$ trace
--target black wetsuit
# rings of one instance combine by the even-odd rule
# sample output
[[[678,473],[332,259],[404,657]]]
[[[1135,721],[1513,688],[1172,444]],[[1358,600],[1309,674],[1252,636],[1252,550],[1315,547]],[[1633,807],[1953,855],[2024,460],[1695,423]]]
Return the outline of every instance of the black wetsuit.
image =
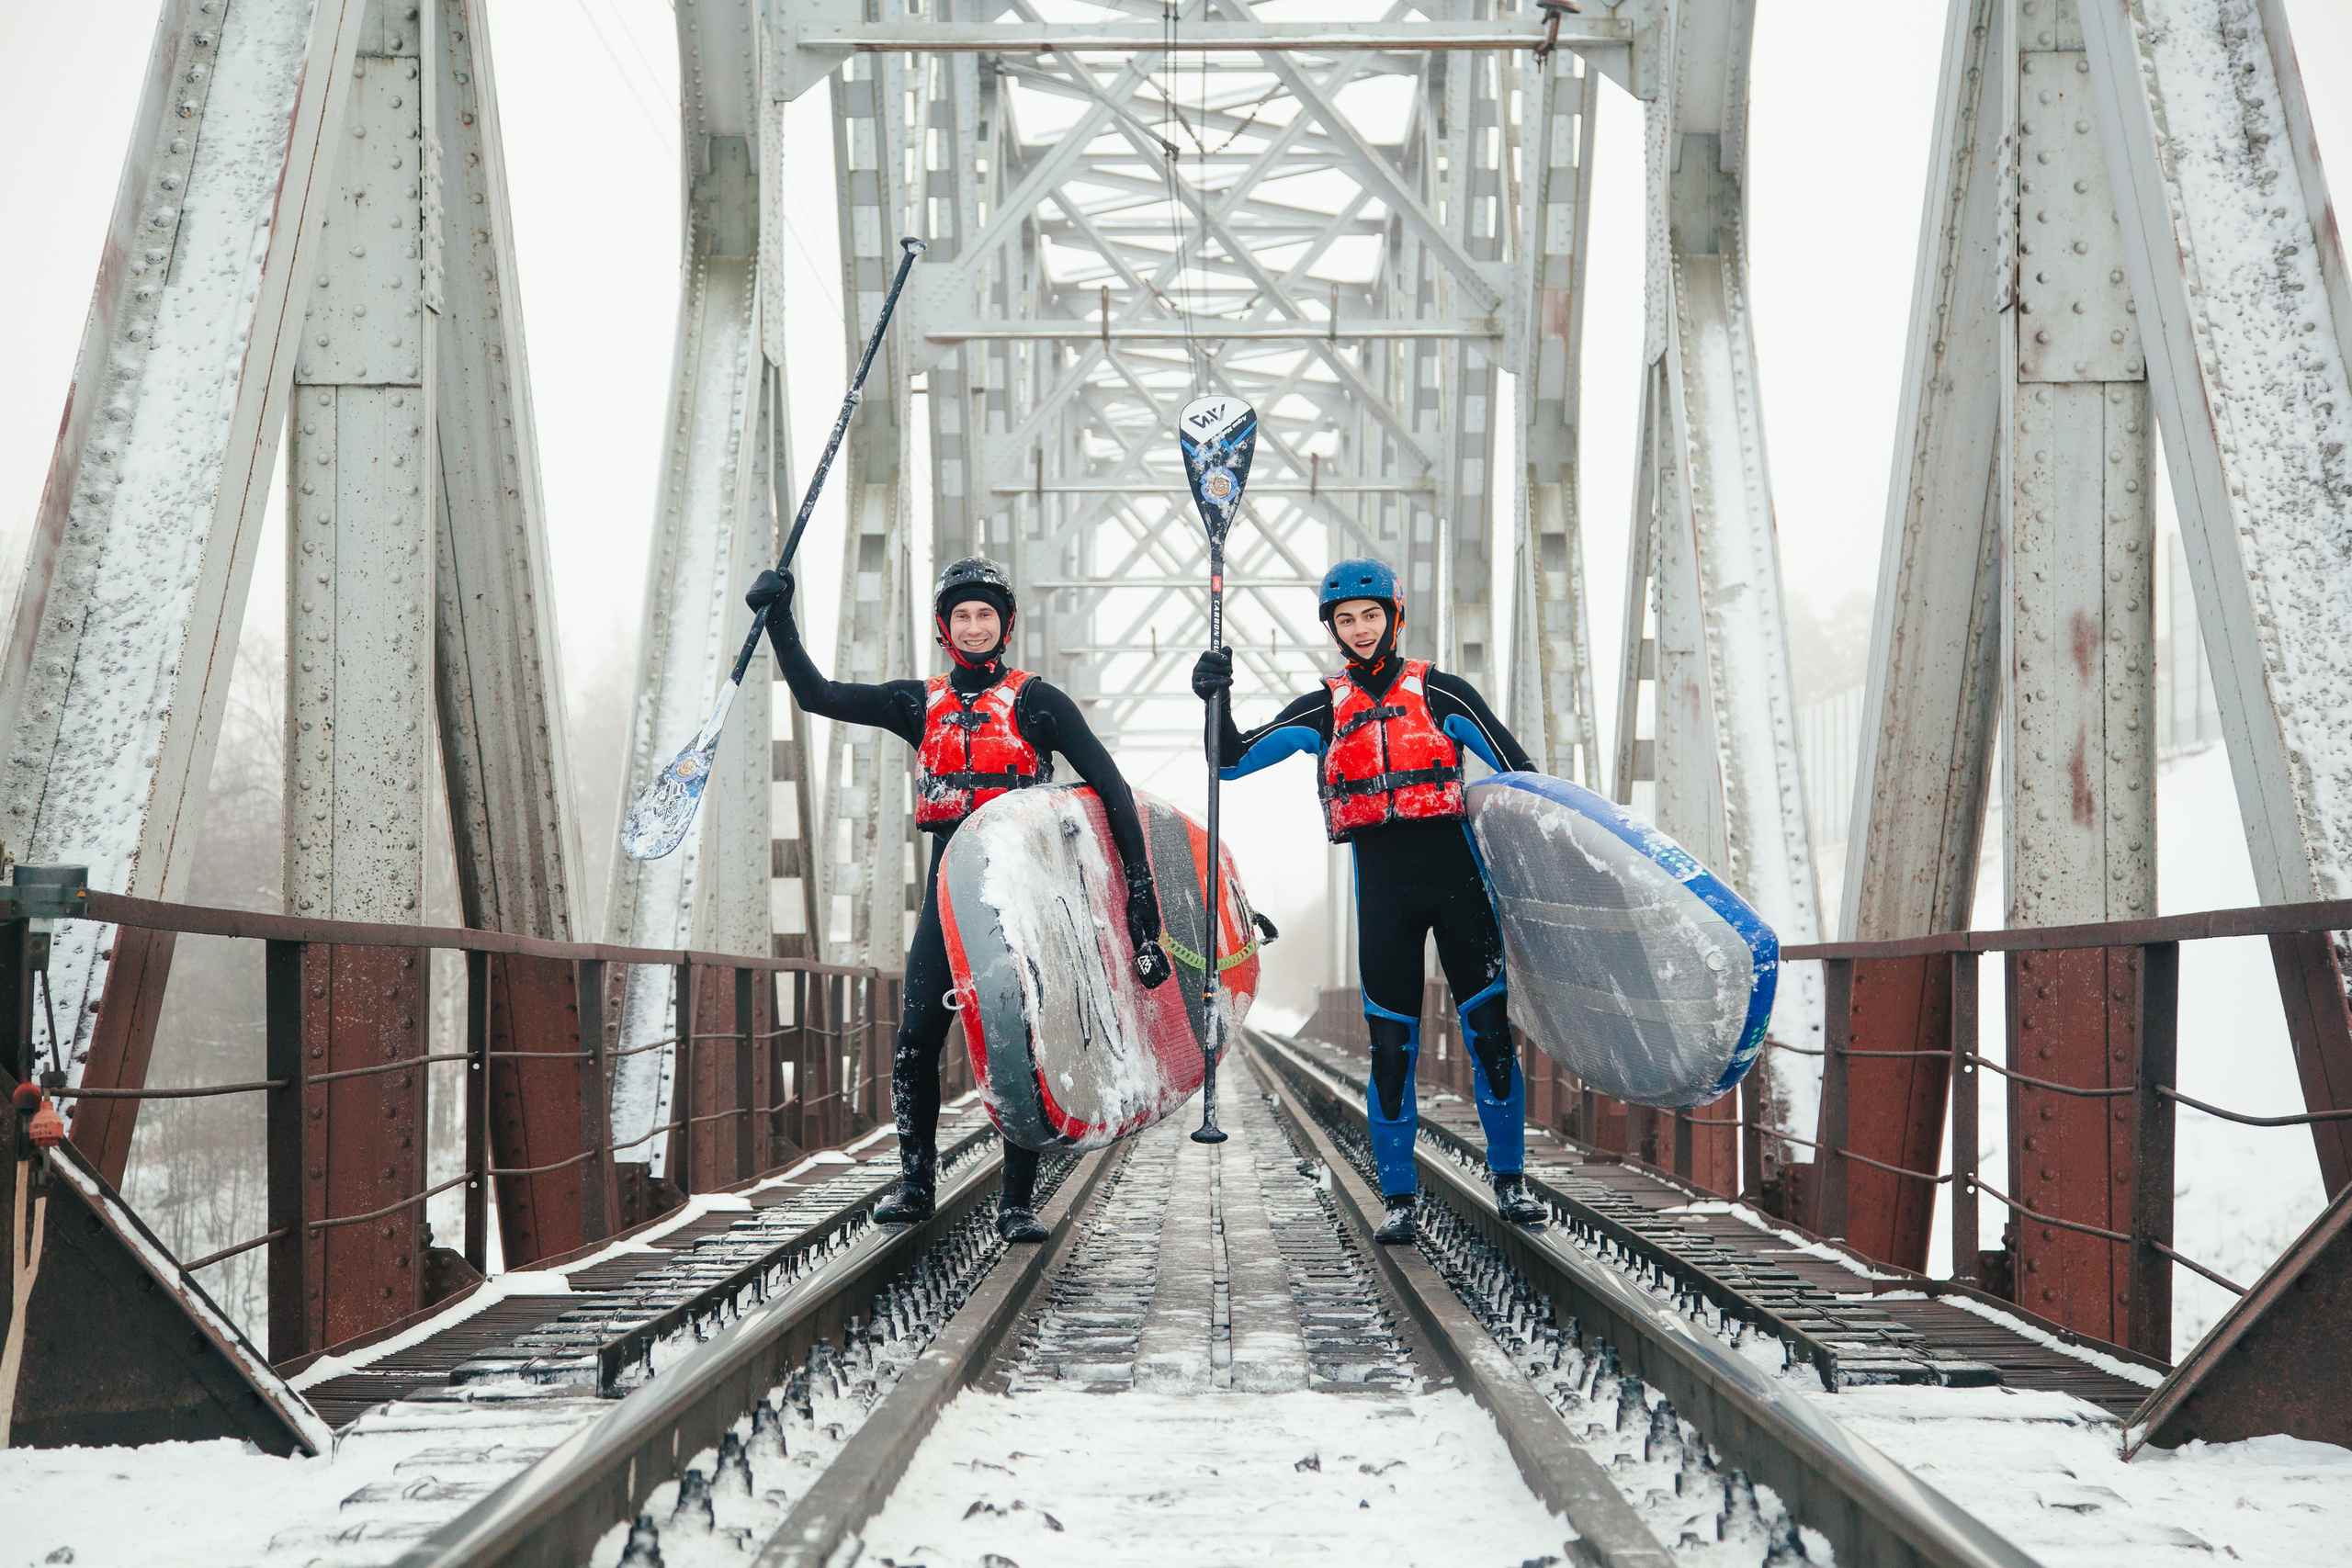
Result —
[[[1367,1096],[1374,1152],[1385,1195],[1396,1196],[1417,1190],[1412,1149],[1417,1122],[1413,1089],[1428,938],[1434,933],[1438,957],[1459,1010],[1464,1038],[1479,1063],[1476,1102],[1487,1137],[1489,1166],[1499,1174],[1516,1173],[1523,1167],[1523,1084],[1509,1024],[1502,933],[1465,821],[1417,819],[1360,829],[1349,837],[1355,870],[1360,977],[1373,1053],[1373,1092]],[[1320,683],[1266,723],[1242,732],[1227,712],[1219,756],[1223,778],[1237,779],[1299,751],[1319,758],[1332,739],[1332,694]],[[1445,734],[1499,771],[1534,771],[1532,760],[1472,685],[1459,677],[1431,669],[1424,685],[1431,715]],[[1404,664],[1392,654],[1369,676],[1351,664],[1349,673],[1374,698],[1385,697]]]
[[[893,1057],[893,1104],[904,1170],[927,1184],[935,1177],[938,1120],[941,1102],[939,1063],[952,1015],[945,998],[953,986],[937,905],[937,869],[956,825],[935,833],[920,915],[905,961],[902,1013]],[[1012,710],[1017,728],[1042,758],[1057,751],[1100,798],[1124,868],[1147,865],[1142,831],[1129,786],[1070,697],[1042,679],[1032,678],[1022,687]],[[925,682],[896,679],[876,684],[828,680],[801,646],[795,619],[782,606],[768,623],[779,665],[796,703],[808,715],[885,729],[919,749],[923,739],[927,699]],[[1026,1209],[1033,1198],[1038,1155],[1007,1143],[1001,1201]],[[992,672],[955,662],[948,674],[952,685],[965,695],[985,690],[1002,677],[1001,665]]]

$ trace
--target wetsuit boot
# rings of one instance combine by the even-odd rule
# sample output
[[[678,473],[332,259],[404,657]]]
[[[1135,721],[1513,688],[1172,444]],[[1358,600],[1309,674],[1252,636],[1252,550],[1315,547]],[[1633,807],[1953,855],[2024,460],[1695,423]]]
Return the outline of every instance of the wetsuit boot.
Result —
[[[1046,1239],[1048,1233],[1035,1216],[1033,1206],[1039,1156],[1035,1152],[1007,1144],[1004,1149],[1004,1163],[996,1219],[998,1232],[1004,1242],[1033,1244]]]
[[[1416,1193],[1385,1196],[1386,1215],[1374,1233],[1374,1240],[1383,1245],[1411,1245],[1416,1239]]]
[[[903,1175],[874,1211],[874,1219],[880,1224],[918,1224],[932,1218],[935,1208],[936,1148],[909,1148],[902,1151]]]
[[[1548,1223],[1551,1217],[1548,1205],[1533,1193],[1522,1173],[1497,1174],[1493,1178],[1498,1211],[1506,1221],[1521,1225],[1537,1225]]]

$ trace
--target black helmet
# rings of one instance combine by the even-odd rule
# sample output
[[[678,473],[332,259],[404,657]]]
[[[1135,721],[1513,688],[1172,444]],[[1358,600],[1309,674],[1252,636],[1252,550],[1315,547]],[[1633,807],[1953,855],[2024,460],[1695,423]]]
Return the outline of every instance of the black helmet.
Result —
[[[958,603],[976,598],[991,603],[1009,626],[1018,605],[1009,573],[1001,564],[984,557],[969,557],[948,564],[939,574],[934,592],[934,612],[943,617]]]

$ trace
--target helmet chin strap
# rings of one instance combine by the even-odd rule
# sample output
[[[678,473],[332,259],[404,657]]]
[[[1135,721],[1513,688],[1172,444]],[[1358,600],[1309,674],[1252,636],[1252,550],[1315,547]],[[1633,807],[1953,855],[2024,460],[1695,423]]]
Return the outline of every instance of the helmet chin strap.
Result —
[[[1351,668],[1366,676],[1376,676],[1385,669],[1404,624],[1403,613],[1392,606],[1390,615],[1380,637],[1369,654],[1358,656],[1333,628],[1333,635],[1345,660]]]

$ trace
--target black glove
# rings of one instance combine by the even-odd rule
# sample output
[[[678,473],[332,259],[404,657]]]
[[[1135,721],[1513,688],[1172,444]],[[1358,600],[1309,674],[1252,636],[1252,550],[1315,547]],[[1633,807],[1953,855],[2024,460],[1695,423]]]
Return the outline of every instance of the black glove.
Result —
[[[1228,647],[1203,652],[1197,659],[1191,676],[1191,684],[1195,695],[1204,702],[1212,700],[1217,693],[1230,691],[1233,676],[1233,652]]]
[[[1157,987],[1170,978],[1172,971],[1169,959],[1157,940],[1161,927],[1154,886],[1148,875],[1129,880],[1126,911],[1127,928],[1136,950],[1135,967],[1138,977],[1147,989]]]
[[[763,570],[746,594],[746,603],[754,613],[772,606],[771,619],[780,619],[789,616],[796,581],[789,571],[779,573],[772,570]]]

